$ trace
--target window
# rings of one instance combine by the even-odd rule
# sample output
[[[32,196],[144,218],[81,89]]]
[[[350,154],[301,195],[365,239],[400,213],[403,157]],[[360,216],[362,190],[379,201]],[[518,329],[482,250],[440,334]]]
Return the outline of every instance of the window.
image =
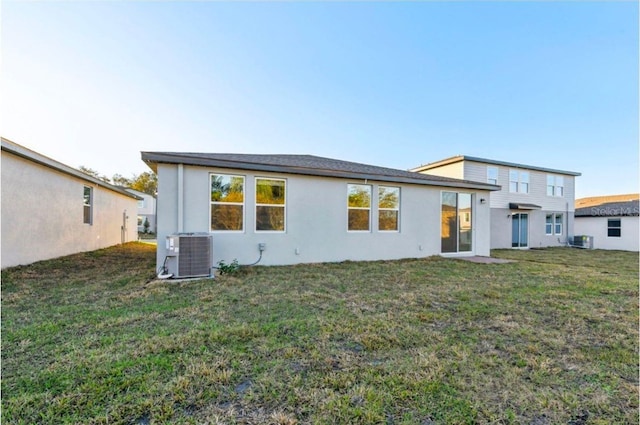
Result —
[[[487,183],[495,185],[499,184],[498,183],[498,168],[496,167],[489,167],[491,166],[487,167]]]
[[[348,231],[370,231],[371,189],[371,185],[352,184],[348,184]]]
[[[143,226],[143,217],[141,216],[137,216],[137,225],[139,226]]]
[[[510,170],[509,173],[509,191],[513,193],[519,192],[520,193],[529,193],[529,173],[524,171]]]
[[[243,226],[244,210],[244,177],[240,176],[216,174],[211,174],[211,231],[241,231],[245,228]]]
[[[441,252],[445,253],[450,252],[467,252],[472,251],[472,195],[467,193],[442,192],[441,199]]]
[[[608,219],[608,227],[607,231],[608,233],[608,237],[621,237],[621,219]]]
[[[143,198],[142,200],[138,200],[137,204],[139,209],[145,208],[145,201]]]
[[[281,179],[256,178],[256,231],[274,231],[285,232],[286,187],[286,181]]]
[[[547,175],[547,196],[555,196],[560,197],[564,196],[564,185],[562,176],[552,175]]]
[[[563,214],[546,214],[545,225],[545,235],[562,235],[563,219]]]
[[[88,224],[92,224],[92,206],[93,188],[84,186],[84,194],[83,199],[84,197],[83,208],[83,223]]]
[[[555,235],[562,235],[563,219],[563,215],[561,214],[555,214],[555,216],[554,231]]]
[[[400,188],[394,187],[379,186],[378,213],[379,214],[378,221],[378,231],[399,231],[399,210]]]

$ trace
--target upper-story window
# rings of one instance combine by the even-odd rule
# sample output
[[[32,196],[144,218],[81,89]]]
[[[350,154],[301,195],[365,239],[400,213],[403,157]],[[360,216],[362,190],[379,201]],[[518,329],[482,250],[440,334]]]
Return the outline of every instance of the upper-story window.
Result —
[[[529,173],[525,171],[511,170],[509,172],[509,191],[513,193],[529,193]]]
[[[138,200],[137,204],[139,209],[145,208],[145,201],[143,198],[142,200]]]
[[[400,187],[395,187],[379,186],[378,189],[379,194],[378,207],[378,231],[398,231],[399,229]]]
[[[219,174],[211,174],[211,204],[210,219],[212,231],[241,231],[245,228],[243,226],[244,210],[244,177],[240,176]]]
[[[266,178],[256,178],[256,231],[276,231],[285,232],[286,202],[286,181],[282,179]]]
[[[372,190],[370,185],[356,184],[348,184],[348,231],[370,231],[371,198],[371,192]]]
[[[564,196],[564,180],[562,176],[554,175],[547,175],[547,196],[555,196],[560,197]]]
[[[498,168],[496,167],[488,166],[487,169],[487,183],[495,185],[499,184],[498,183]]]
[[[83,198],[83,223],[88,224],[92,224],[92,216],[93,194],[93,188],[84,185]]]

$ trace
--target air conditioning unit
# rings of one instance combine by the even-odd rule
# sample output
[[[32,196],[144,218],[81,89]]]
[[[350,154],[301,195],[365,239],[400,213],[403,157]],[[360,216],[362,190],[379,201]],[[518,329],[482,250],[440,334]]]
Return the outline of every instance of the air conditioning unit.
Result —
[[[167,259],[166,263],[167,273],[172,274],[174,278],[179,278],[211,276],[212,264],[212,238],[210,234],[206,233],[180,233],[168,236],[166,241]]]
[[[573,245],[571,246],[587,249],[593,249],[594,247],[593,241],[594,237],[592,236],[583,235],[573,236]]]

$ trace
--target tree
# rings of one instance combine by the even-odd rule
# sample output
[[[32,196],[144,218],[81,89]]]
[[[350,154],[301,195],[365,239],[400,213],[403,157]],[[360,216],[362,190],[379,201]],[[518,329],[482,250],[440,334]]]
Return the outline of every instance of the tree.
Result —
[[[127,178],[119,174],[114,174],[112,178],[112,181],[114,185],[126,187],[131,187],[132,183],[132,179]]]
[[[105,182],[110,183],[111,181],[107,176],[103,175],[102,175],[97,171],[82,165],[77,169],[82,172],[89,175],[99,179]]]
[[[155,196],[157,192],[157,175],[152,172],[145,172],[133,177],[130,187],[141,192],[149,194]]]
[[[145,217],[145,220],[143,226],[145,235],[146,234],[150,233],[149,232],[150,225],[149,221],[147,217]]]

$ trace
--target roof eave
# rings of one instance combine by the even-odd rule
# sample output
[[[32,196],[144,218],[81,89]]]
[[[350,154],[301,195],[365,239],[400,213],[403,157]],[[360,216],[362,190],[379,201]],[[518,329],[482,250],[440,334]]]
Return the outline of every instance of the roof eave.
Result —
[[[576,172],[564,170],[553,169],[549,168],[509,162],[469,156],[459,155],[431,163],[422,165],[411,169],[411,171],[420,172],[425,171],[459,162],[466,161],[476,162],[486,164],[500,165],[508,167],[531,170],[574,176],[581,176],[581,172]]]

